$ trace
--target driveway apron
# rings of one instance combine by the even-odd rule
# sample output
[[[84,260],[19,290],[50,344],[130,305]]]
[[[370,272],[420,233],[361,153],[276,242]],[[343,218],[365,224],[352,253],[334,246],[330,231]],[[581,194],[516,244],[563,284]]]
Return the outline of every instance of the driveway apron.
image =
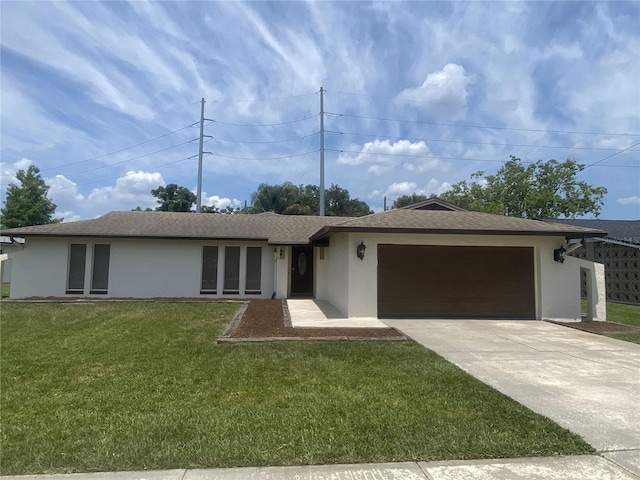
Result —
[[[569,430],[580,435],[597,450],[610,452],[636,450],[631,457],[640,456],[640,345],[621,341],[541,321],[467,320],[383,320],[388,324],[457,365],[475,377],[538,413],[548,417]]]

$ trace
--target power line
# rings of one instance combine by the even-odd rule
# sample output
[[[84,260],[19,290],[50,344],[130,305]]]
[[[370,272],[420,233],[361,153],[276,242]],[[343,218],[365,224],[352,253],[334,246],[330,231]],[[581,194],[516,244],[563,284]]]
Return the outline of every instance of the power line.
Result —
[[[445,105],[459,107],[463,107],[459,103],[447,102],[436,102],[421,100],[401,99],[403,98],[361,94],[357,93],[338,91],[326,91],[324,92],[351,96],[378,99],[403,102],[408,103],[414,103],[430,105]],[[520,109],[476,107],[467,105],[463,105],[465,109],[504,112],[517,112],[536,113],[532,110]],[[579,117],[606,118],[624,120],[635,120],[635,117],[621,117],[615,116],[595,115],[571,113],[562,112],[564,116]]]
[[[431,142],[457,143],[462,144],[486,145],[493,146],[524,147],[560,149],[581,150],[612,151],[619,150],[614,148],[577,147],[567,146],[561,146],[526,144],[515,144],[484,142],[454,140],[434,139],[430,139],[411,137],[399,137],[393,136],[368,134],[353,132],[331,131],[325,131],[329,133],[341,135],[347,135],[371,137],[398,140],[405,140]]]
[[[176,148],[183,145],[190,144],[192,141],[188,141],[159,150],[121,161],[106,165],[96,167],[86,170],[74,172],[69,175],[75,175],[89,172],[106,168],[109,168],[114,166],[123,164],[135,160],[149,156]]]
[[[359,118],[364,119],[384,121],[403,123],[423,124],[428,125],[447,126],[465,128],[491,129],[517,131],[549,133],[570,134],[592,135],[611,136],[640,136],[640,134],[620,133],[594,132],[567,131],[518,128],[493,126],[470,125],[446,123],[412,120],[396,119],[380,117],[364,116],[342,113],[324,112],[328,115],[342,117]]]
[[[320,134],[317,132],[311,134],[298,137],[279,140],[261,141],[255,140],[235,140],[223,138],[215,136],[214,137],[216,140],[230,143],[245,144],[270,144],[291,142],[305,139]]]
[[[193,156],[189,156],[175,161],[169,162],[162,164],[153,166],[146,169],[140,169],[136,172],[127,172],[126,174],[113,177],[104,178],[99,180],[78,184],[74,184],[73,186],[58,188],[50,188],[49,192],[56,191],[66,190],[88,185],[96,184],[104,182],[111,180],[115,180],[133,175],[140,172],[148,172],[152,170],[159,169],[189,160],[193,158]]]
[[[295,154],[275,157],[244,157],[234,156],[217,153],[212,154],[215,156],[240,160],[248,160],[263,161],[276,160],[287,159],[295,157],[300,157],[308,155],[312,153],[319,152],[319,149],[314,150],[299,154]]]
[[[345,150],[326,148],[327,151],[342,153],[370,155],[377,155],[382,156],[425,159],[455,160],[479,162],[485,162],[504,163],[509,160],[487,159],[456,157],[448,157],[433,155],[421,155],[401,154],[397,154],[385,152],[373,152],[349,150]],[[607,165],[607,167],[613,167],[640,168],[640,166],[630,165]],[[536,162],[524,161],[522,163],[534,163]]]
[[[40,171],[42,172],[47,171],[55,169],[65,168],[76,165],[89,162],[122,152],[136,147],[150,143],[154,141],[171,135],[183,130],[190,128],[190,126],[186,126],[159,136],[137,144],[104,154],[91,158],[71,163],[65,165],[47,168]]]
[[[275,101],[292,99],[297,98],[315,96],[315,93],[309,93],[307,94],[301,94],[282,97],[278,97],[262,99],[238,100],[214,100],[208,102],[210,103],[226,104],[247,103],[254,103]]]
[[[294,120],[284,122],[265,124],[245,124],[225,122],[217,120],[214,120],[214,123],[218,123],[224,125],[230,126],[247,127],[268,127],[286,125],[301,122],[318,116],[318,114],[309,116]]]
[[[633,148],[639,145],[640,145],[640,142],[637,143],[626,148],[618,151],[600,160],[586,166],[585,169],[596,165],[609,159]]]

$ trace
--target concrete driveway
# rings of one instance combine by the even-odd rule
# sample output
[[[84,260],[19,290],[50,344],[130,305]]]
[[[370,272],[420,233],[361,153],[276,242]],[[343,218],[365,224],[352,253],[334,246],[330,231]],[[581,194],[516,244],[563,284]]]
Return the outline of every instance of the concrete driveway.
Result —
[[[599,451],[616,452],[636,460],[640,465],[640,345],[620,341],[541,321],[455,320],[383,320],[388,324],[457,365],[475,377],[582,437]]]

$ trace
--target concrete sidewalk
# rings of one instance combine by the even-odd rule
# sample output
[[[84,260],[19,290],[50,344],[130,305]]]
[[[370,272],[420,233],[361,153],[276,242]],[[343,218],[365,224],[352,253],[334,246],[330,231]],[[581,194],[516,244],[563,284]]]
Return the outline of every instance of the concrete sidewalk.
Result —
[[[1,478],[5,480],[209,480],[542,480],[640,480],[640,459],[636,452],[619,452],[613,455],[533,458],[436,462],[412,462],[381,464],[337,465],[280,467],[251,467],[245,468],[176,470],[135,472],[95,473],[62,475],[10,476]]]

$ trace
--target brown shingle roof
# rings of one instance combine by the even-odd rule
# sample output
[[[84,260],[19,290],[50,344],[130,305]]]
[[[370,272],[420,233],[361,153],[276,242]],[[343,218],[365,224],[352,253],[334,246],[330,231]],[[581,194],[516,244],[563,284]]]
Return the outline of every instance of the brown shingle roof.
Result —
[[[306,244],[310,241],[321,241],[338,232],[427,233],[435,233],[513,235],[554,235],[575,238],[605,236],[606,232],[595,229],[476,212],[397,209],[357,218],[280,215],[269,213],[254,215],[237,215],[164,212],[112,212],[92,220],[27,227],[5,230],[2,235],[21,237],[83,237],[116,238],[230,239],[237,240],[265,240],[272,244]]]
[[[277,244],[307,244],[310,236],[324,226],[345,221],[348,217],[291,216],[268,213],[253,215],[201,214],[181,212],[148,212],[130,211],[128,212],[111,212],[95,219],[91,220],[18,228],[4,231],[3,235],[17,236],[76,237],[145,238],[216,239],[251,240],[265,240]]]
[[[575,238],[606,236],[605,231],[568,225],[557,224],[541,221],[476,212],[466,211],[448,211],[397,209],[357,218],[352,218],[335,225],[327,225],[311,237],[311,241],[318,241],[338,232],[374,232],[397,233],[434,233],[438,234],[449,233],[457,234],[528,235],[553,235]]]

